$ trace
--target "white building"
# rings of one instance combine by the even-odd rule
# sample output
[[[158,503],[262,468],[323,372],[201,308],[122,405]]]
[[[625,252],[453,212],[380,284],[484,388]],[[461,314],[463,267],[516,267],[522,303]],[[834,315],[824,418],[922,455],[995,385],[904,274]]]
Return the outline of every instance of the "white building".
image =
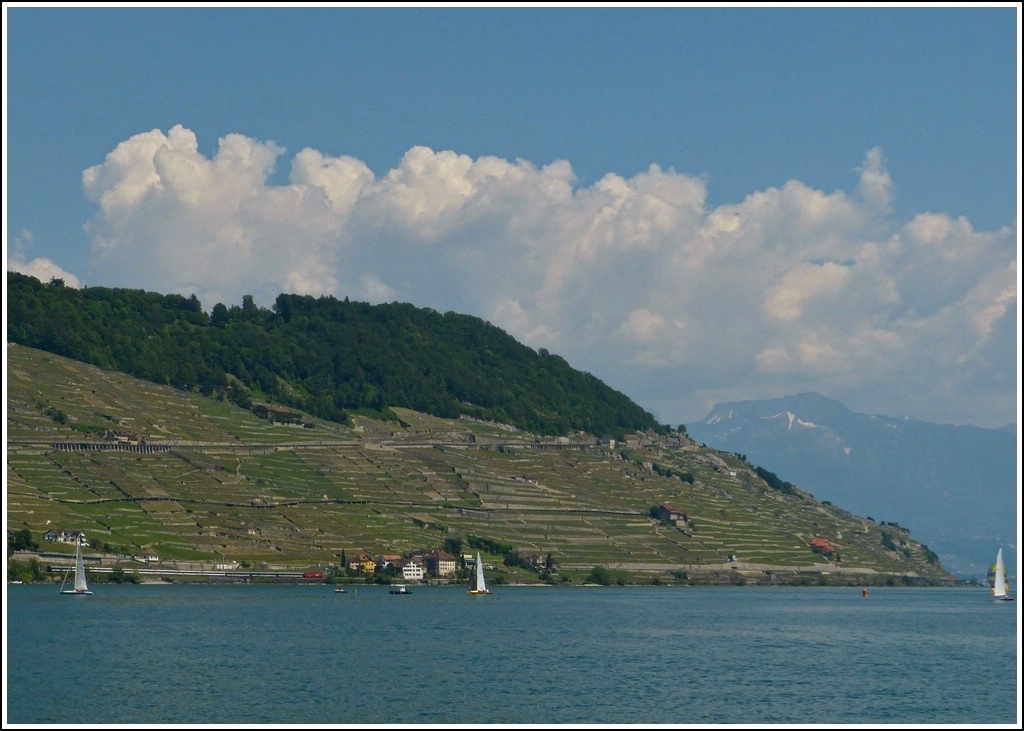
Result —
[[[424,577],[424,566],[418,561],[414,559],[406,559],[402,564],[402,575],[404,580],[411,581],[421,581]]]
[[[54,530],[50,529],[44,536],[44,540],[54,542],[69,544],[79,543],[83,545],[87,545],[87,540],[84,531],[76,530]]]

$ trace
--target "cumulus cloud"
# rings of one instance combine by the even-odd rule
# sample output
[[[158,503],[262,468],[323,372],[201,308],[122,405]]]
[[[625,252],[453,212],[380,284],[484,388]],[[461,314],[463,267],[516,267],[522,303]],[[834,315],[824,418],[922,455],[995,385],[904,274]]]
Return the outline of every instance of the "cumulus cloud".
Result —
[[[66,286],[77,288],[82,286],[78,277],[62,268],[50,259],[39,257],[26,260],[27,252],[32,248],[34,241],[34,236],[31,231],[22,230],[12,243],[12,247],[7,250],[7,260],[6,265],[7,271],[13,271],[33,277],[45,283],[49,282],[54,279],[62,280]]]
[[[873,148],[868,152],[863,165],[860,169],[860,175],[859,191],[863,201],[881,213],[891,211],[892,180],[885,167],[885,160],[880,148]]]
[[[851,193],[818,191],[798,181],[751,193],[742,201],[708,209],[705,179],[653,166],[629,178],[611,172],[589,187],[578,187],[569,161],[541,164],[413,147],[395,168],[378,176],[356,158],[303,149],[293,156],[287,184],[273,186],[269,179],[285,149],[233,133],[221,139],[213,157],[201,155],[194,133],[178,125],[165,134],[153,129],[123,142],[83,175],[83,190],[98,210],[87,226],[96,263],[118,285],[197,295],[207,309],[218,302],[237,303],[245,293],[267,306],[280,291],[378,301],[396,300],[484,317],[527,344],[562,354],[577,368],[588,370],[671,422],[702,415],[714,401],[816,390],[847,401],[851,407],[955,421],[978,419],[1015,381],[1016,229],[976,232],[966,219],[925,211],[905,222],[891,221],[894,186],[879,148],[867,151]],[[937,403],[933,382],[948,384]],[[1014,420],[1014,403],[1007,403],[1005,421]]]

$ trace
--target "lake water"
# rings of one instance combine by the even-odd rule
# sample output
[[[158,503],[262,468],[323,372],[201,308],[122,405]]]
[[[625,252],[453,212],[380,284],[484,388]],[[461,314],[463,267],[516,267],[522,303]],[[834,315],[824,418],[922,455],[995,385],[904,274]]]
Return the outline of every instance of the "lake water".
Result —
[[[1018,603],[996,603],[980,588],[872,588],[866,599],[857,588],[496,587],[492,596],[470,597],[459,587],[414,587],[410,596],[391,596],[385,586],[349,586],[344,595],[327,586],[271,586],[95,585],[93,597],[59,597],[56,586],[9,585],[6,606],[6,724],[353,724],[753,724],[1020,724]]]

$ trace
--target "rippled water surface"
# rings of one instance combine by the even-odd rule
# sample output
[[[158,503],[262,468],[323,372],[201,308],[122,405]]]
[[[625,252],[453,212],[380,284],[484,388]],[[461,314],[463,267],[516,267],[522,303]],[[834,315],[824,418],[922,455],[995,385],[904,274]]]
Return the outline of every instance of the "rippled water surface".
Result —
[[[1018,603],[995,603],[982,588],[875,588],[865,600],[857,588],[668,588],[496,587],[492,596],[470,597],[460,587],[415,587],[411,596],[391,596],[386,587],[358,587],[336,595],[329,586],[96,586],[93,597],[62,597],[52,586],[7,586],[7,719],[9,723],[147,724],[517,724],[757,724],[761,723],[884,724],[1018,724]]]

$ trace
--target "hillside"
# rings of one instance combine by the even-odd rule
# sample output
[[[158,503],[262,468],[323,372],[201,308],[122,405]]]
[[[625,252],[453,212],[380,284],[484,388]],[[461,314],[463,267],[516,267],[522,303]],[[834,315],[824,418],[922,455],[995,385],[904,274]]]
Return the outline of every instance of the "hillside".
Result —
[[[350,426],[271,407],[264,418],[223,398],[161,386],[31,348],[9,344],[7,362],[7,523],[9,530],[28,528],[39,543],[46,529],[81,529],[104,551],[130,556],[152,548],[165,560],[229,560],[282,565],[328,564],[364,550],[374,555],[440,547],[448,537],[484,545],[496,556],[510,547],[521,554],[551,555],[561,575],[581,577],[594,566],[671,580],[754,581],[950,582],[936,555],[898,526],[877,523],[815,500],[789,483],[763,480],[751,465],[734,455],[696,446],[683,435],[631,432],[623,442],[612,443],[581,432],[545,438],[506,425],[467,418],[444,419],[397,407],[393,421],[353,415]],[[677,525],[653,518],[651,509],[665,504],[687,515]],[[833,561],[810,547],[815,536],[829,542]]]
[[[258,307],[249,296],[238,306],[214,305],[208,315],[196,298],[105,287],[69,288],[56,279],[45,285],[33,277],[7,272],[7,340],[155,382],[210,393],[221,393],[238,405],[251,409],[254,402],[270,400],[324,419],[345,423],[352,413],[368,411],[391,417],[388,407],[403,407],[446,418],[467,416],[506,423],[541,434],[556,435],[578,428],[607,437],[638,429],[667,430],[639,406],[592,375],[572,369],[564,359],[543,349],[534,351],[491,324],[475,317],[397,303],[375,305],[333,298],[280,294],[270,310]]]
[[[718,404],[704,419],[687,427],[692,438],[713,448],[742,454],[753,463],[765,465],[811,492],[820,500],[829,500],[858,513],[904,525],[939,554],[945,567],[961,576],[984,577],[999,545],[1016,545],[1018,488],[1016,431],[1011,428],[991,429],[930,423],[909,419],[856,413],[836,401],[817,394],[807,393],[776,399]]]

